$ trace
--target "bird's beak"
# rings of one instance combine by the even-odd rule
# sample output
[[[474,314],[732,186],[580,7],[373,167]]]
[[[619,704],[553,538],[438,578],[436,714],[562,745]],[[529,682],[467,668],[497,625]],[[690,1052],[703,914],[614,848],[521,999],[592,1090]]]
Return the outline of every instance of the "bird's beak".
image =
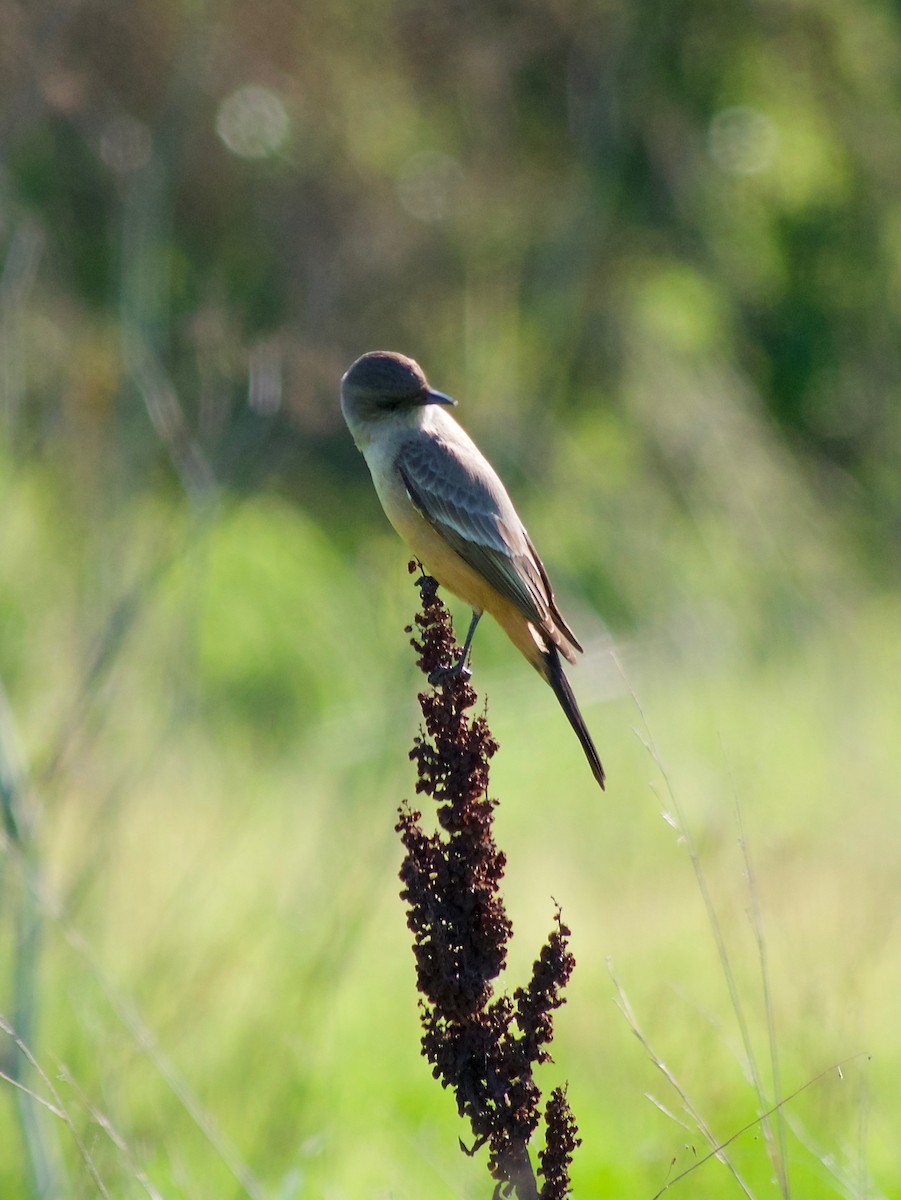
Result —
[[[457,401],[446,394],[430,388],[423,393],[421,402],[423,405],[430,404],[439,404],[445,406],[456,406]]]

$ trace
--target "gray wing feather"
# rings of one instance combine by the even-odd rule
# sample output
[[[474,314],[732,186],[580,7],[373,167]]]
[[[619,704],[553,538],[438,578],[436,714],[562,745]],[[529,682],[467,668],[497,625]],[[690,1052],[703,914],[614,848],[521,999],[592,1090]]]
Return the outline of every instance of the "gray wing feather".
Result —
[[[440,436],[414,438],[401,445],[396,464],[412,502],[424,518],[440,533],[456,552],[531,621],[544,627],[555,608],[546,574],[502,484],[486,460],[479,456],[474,469]]]

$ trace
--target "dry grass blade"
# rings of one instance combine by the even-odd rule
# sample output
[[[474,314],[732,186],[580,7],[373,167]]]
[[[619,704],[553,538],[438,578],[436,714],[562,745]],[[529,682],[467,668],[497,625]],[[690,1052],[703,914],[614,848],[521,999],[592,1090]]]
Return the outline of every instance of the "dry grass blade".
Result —
[[[639,1024],[622,984],[610,966],[610,974],[618,993],[619,1006],[632,1030],[656,1067],[664,1076],[676,1092],[683,1106],[713,1149],[710,1154],[701,1159],[688,1170],[666,1183],[655,1195],[655,1200],[674,1183],[703,1162],[715,1157],[726,1166],[745,1195],[753,1200],[753,1193],[734,1164],[725,1152],[725,1148],[732,1139],[722,1142],[717,1137],[693,1102],[676,1075],[652,1046]]]

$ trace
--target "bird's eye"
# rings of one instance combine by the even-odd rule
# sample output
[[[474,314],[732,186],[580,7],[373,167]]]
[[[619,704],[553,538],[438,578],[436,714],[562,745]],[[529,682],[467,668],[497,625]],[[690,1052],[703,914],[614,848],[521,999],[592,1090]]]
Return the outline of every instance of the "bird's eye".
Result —
[[[399,396],[383,395],[379,397],[378,404],[378,409],[384,413],[394,413],[404,408],[408,408],[415,404],[419,398],[419,394],[413,395],[403,395]]]

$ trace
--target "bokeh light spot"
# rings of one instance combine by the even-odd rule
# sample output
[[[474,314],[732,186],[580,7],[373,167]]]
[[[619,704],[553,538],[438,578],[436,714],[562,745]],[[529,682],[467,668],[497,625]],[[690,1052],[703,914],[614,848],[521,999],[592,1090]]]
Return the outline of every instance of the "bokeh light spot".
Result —
[[[717,113],[710,122],[708,141],[709,154],[720,169],[729,174],[755,174],[766,170],[772,165],[778,141],[778,135],[774,124],[770,118],[750,107],[739,106],[725,109]]]
[[[464,173],[457,160],[446,154],[436,151],[423,151],[409,158],[399,172],[396,183],[397,194],[401,204],[408,213],[420,221],[433,222],[445,219],[458,209]]]
[[[281,98],[271,89],[257,85],[248,85],[238,89],[223,100],[218,109],[216,119],[216,132],[230,151],[242,158],[264,158],[277,152],[287,139],[290,123],[287,111]]]
[[[150,159],[153,147],[151,133],[146,125],[132,117],[123,115],[115,117],[106,123],[101,133],[99,149],[101,160],[116,174],[127,174],[138,170],[147,165]]]

